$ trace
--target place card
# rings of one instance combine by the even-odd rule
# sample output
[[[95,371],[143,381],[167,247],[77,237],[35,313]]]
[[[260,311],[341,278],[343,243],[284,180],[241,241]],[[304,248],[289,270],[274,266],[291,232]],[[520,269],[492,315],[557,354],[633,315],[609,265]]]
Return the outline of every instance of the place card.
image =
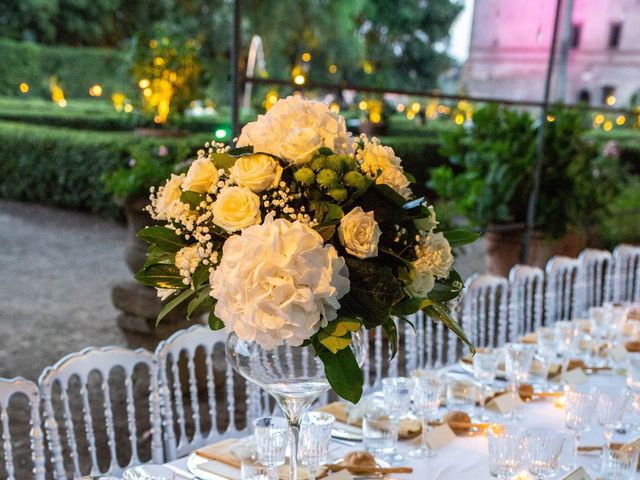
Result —
[[[591,480],[591,478],[588,473],[587,473],[583,467],[578,467],[577,469],[571,472],[566,476],[561,478],[563,479],[561,480]]]
[[[583,384],[587,382],[587,376],[582,368],[575,368],[566,372],[564,376],[564,380],[571,385],[576,385]]]
[[[353,476],[352,475],[347,469],[343,469],[333,473],[325,477],[325,480],[353,480]]]
[[[618,362],[619,362],[626,358],[628,353],[625,347],[621,345],[616,345],[616,346],[610,349],[608,353],[608,355],[613,361]]]
[[[524,403],[518,394],[514,398],[511,392],[508,392],[497,396],[487,403],[487,407],[495,409],[502,414],[507,414]]]
[[[429,446],[432,450],[438,449],[447,444],[451,442],[456,438],[455,434],[448,424],[444,423],[446,424],[439,425],[433,428],[426,433],[426,441]]]

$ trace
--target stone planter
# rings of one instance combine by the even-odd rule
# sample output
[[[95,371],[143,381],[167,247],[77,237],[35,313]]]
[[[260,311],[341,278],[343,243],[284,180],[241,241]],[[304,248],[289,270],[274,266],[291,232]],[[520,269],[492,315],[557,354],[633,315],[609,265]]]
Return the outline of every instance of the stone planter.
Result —
[[[512,267],[520,262],[521,247],[524,230],[524,225],[513,225],[490,226],[484,236],[485,244],[485,272],[497,275],[508,276],[509,271]],[[530,241],[527,264],[544,268],[549,259],[556,255],[563,255],[575,257],[586,247],[586,236],[575,230],[569,230],[564,236],[556,240],[548,238],[540,232],[533,232]]]

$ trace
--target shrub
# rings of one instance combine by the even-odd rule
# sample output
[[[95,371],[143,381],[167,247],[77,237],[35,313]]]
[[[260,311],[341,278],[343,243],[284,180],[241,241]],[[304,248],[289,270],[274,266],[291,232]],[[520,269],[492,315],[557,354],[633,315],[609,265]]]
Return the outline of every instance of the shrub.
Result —
[[[183,155],[185,151],[193,152],[207,139],[209,135],[196,135],[180,138],[140,138],[131,133],[107,133],[45,127],[8,122],[0,122],[0,196],[4,198],[29,201],[117,216],[119,211],[111,193],[106,190],[103,181],[103,176],[120,168],[126,168],[136,150],[158,150],[162,144],[172,153]],[[170,157],[171,162],[177,162],[185,159]]]

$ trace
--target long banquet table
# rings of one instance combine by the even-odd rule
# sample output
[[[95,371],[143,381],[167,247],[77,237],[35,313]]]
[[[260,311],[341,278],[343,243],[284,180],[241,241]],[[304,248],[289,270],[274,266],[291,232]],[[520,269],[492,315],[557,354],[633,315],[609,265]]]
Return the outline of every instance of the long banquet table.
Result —
[[[439,449],[435,457],[415,460],[408,457],[405,453],[416,446],[417,439],[399,442],[398,451],[407,459],[401,465],[413,467],[413,474],[391,476],[396,479],[419,480],[441,480],[464,479],[480,480],[494,478],[489,475],[487,438],[483,435],[474,436],[459,436],[452,442]],[[529,427],[547,427],[570,433],[564,426],[564,409],[555,406],[551,399],[533,401],[522,405],[519,410],[523,418],[519,423]],[[587,384],[605,390],[623,389],[625,385],[625,377],[610,372],[589,375]],[[603,444],[602,430],[594,420],[591,430],[583,435],[580,444],[594,446]],[[349,451],[362,450],[362,444],[347,445],[334,441],[330,454],[337,459]],[[586,467],[599,461],[598,454],[591,453],[578,455],[578,464]],[[184,472],[186,478],[195,478],[187,472],[187,457],[169,463],[177,470]],[[635,438],[631,432],[624,435],[614,434],[613,442],[624,442]],[[495,423],[508,423],[500,415],[495,414]],[[449,367],[448,371],[463,373],[458,365]],[[228,478],[227,471],[220,474]],[[640,480],[640,472],[635,476]],[[564,478],[560,473],[556,478]],[[533,478],[525,475],[521,478]],[[526,472],[526,464],[522,471]]]

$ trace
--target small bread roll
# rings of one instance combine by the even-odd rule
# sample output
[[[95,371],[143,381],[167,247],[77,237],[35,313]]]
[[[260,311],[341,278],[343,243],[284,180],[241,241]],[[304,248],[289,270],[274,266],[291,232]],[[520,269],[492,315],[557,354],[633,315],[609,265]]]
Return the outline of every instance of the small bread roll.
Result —
[[[527,383],[523,383],[525,384],[521,384],[518,388],[518,392],[520,397],[523,401],[527,401],[531,399],[533,396],[534,391],[532,385]]]
[[[346,454],[344,458],[342,463],[347,466],[360,467],[369,467],[374,468],[377,466],[376,462],[375,457],[368,452],[364,451],[353,451]]]

